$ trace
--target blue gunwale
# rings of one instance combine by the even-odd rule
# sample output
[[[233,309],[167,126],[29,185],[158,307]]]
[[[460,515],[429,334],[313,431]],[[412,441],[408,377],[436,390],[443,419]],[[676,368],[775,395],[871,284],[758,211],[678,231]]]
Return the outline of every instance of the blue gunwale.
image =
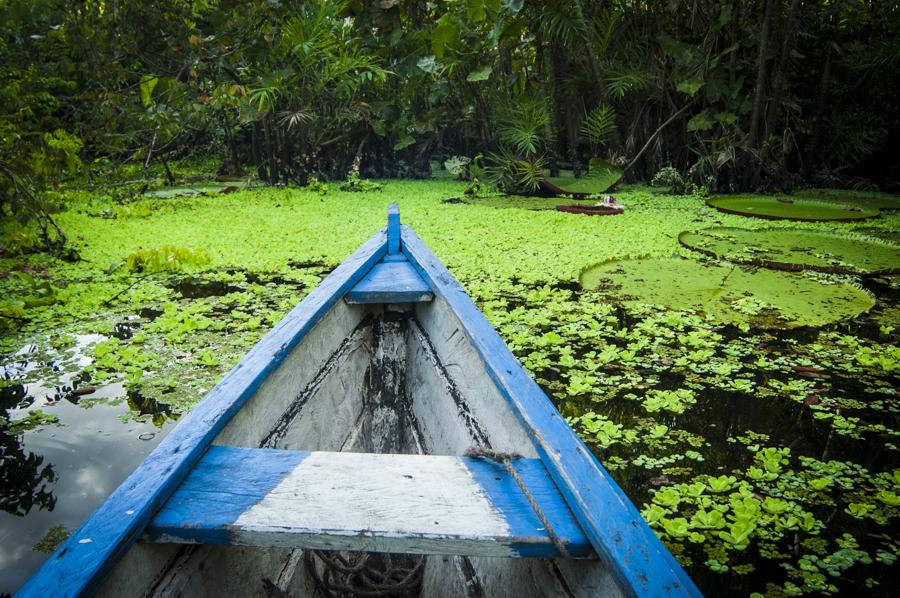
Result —
[[[338,301],[387,253],[387,231],[383,228],[341,264],[259,342],[248,353],[177,425],[146,459],[58,549],[15,595],[21,598],[85,596],[92,594],[112,567],[140,535],[155,513],[169,498],[207,450],[211,442],[291,351]]]
[[[401,227],[402,252],[431,287],[435,295],[444,299],[457,316],[468,339],[483,360],[487,372],[530,435],[544,464],[600,557],[609,564],[623,591],[634,596],[702,596],[697,587],[643,519],[639,512],[584,443],[571,428],[538,385],[529,377],[503,341],[452,275],[411,228]]]

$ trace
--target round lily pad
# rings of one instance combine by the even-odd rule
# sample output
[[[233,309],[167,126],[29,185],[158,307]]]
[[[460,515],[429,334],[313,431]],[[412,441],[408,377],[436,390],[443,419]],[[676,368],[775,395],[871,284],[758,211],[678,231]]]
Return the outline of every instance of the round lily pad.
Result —
[[[602,262],[584,271],[580,277],[581,285],[587,289],[596,289],[617,295],[627,304],[649,304],[680,311],[696,311],[723,323],[770,328],[786,328],[802,326],[819,326],[854,317],[874,307],[875,299],[863,289],[844,283],[827,284],[798,273],[764,269],[746,269],[740,266],[708,264],[681,258],[644,258]]]
[[[218,194],[241,190],[253,186],[258,186],[258,183],[254,184],[240,181],[238,182],[209,182],[186,185],[175,187],[165,187],[145,192],[146,196],[164,199],[176,197]]]
[[[900,230],[896,229],[890,229],[875,227],[863,227],[854,229],[854,233],[862,234],[870,237],[874,237],[896,244],[900,245]]]
[[[704,254],[734,262],[790,271],[811,270],[823,272],[868,275],[900,272],[900,246],[867,236],[794,229],[772,229],[750,230],[738,228],[714,227],[696,231],[684,231],[679,236],[679,242],[686,247]]]
[[[617,215],[624,212],[624,208],[618,207],[602,206],[580,205],[557,205],[556,210],[558,211],[577,214],[590,215]]]
[[[577,178],[569,171],[562,172],[560,176],[547,179],[550,183],[560,188],[563,192],[577,195],[590,194],[600,194],[609,190],[622,176],[622,170],[603,159],[594,158],[590,161],[588,173]]]
[[[707,200],[707,205],[727,213],[769,219],[785,219],[805,221],[844,221],[859,220],[879,216],[879,210],[851,204],[842,204],[835,202],[779,197],[755,196],[714,196]]]
[[[801,198],[843,203],[850,203],[866,208],[882,210],[900,210],[900,197],[883,192],[824,189],[807,189],[796,192],[796,196]]]

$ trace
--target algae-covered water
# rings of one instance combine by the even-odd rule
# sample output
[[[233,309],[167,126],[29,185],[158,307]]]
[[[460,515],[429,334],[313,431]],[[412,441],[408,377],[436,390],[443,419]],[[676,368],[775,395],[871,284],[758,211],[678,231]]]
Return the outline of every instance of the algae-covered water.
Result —
[[[723,214],[693,196],[674,197],[637,187],[616,194],[627,210],[621,216],[589,217],[555,212],[552,200],[494,196],[467,198],[459,181],[386,181],[383,190],[362,193],[282,188],[254,188],[224,195],[131,197],[121,206],[100,189],[67,192],[71,209],[58,217],[82,259],[70,263],[38,255],[0,260],[0,417],[0,592],[14,592],[48,554],[141,460],[170,428],[264,333],[384,222],[388,202],[399,202],[403,222],[412,226],[462,283],[513,350],[619,482],[704,592],[779,595],[821,593],[891,595],[898,581],[900,546],[900,372],[898,282],[895,276],[865,278],[808,272],[779,273],[785,287],[824,296],[813,313],[762,288],[741,288],[772,276],[694,253],[678,244],[679,233],[713,226],[855,232],[891,239],[900,221],[892,212],[861,223],[776,223]],[[601,277],[581,288],[580,276],[601,262],[670,258],[690,260],[702,284],[679,286],[686,295],[698,288],[707,303],[640,290],[649,276]],[[851,297],[851,306],[828,312],[832,297]]]

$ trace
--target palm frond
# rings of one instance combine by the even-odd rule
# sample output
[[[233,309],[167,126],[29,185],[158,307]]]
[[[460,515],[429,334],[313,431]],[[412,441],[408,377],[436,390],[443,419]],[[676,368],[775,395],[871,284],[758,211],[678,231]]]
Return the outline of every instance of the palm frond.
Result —
[[[627,92],[645,89],[650,85],[651,79],[649,75],[643,72],[634,70],[615,74],[607,78],[607,93],[620,99],[624,97]]]
[[[549,113],[544,103],[538,100],[525,98],[517,101],[501,110],[497,115],[498,125],[498,134],[501,144],[514,149],[516,153],[526,156],[537,154],[544,143],[544,130],[549,121]]]
[[[550,39],[555,40],[564,46],[568,46],[583,33],[578,19],[573,15],[567,14],[564,10],[554,9],[544,10],[542,17],[541,27]]]
[[[599,105],[587,114],[582,124],[581,131],[582,136],[595,146],[603,145],[616,130],[615,113],[611,107],[607,105]]]
[[[588,33],[593,36],[594,47],[600,56],[605,56],[611,45],[613,36],[622,18],[623,14],[613,9],[606,11],[598,18],[593,21],[593,30]]]
[[[297,110],[295,111],[285,111],[280,113],[280,125],[289,130],[312,121],[316,118],[313,112],[302,110]]]
[[[487,158],[487,164],[483,170],[489,183],[507,193],[531,193],[538,189],[542,180],[546,163],[544,158],[524,159],[519,158],[508,150],[501,148],[501,152],[490,154]]]

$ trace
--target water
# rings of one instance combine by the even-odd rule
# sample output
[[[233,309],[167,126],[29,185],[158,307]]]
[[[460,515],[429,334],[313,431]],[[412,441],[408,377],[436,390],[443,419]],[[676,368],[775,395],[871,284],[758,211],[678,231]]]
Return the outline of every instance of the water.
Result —
[[[37,361],[35,346],[24,347],[2,370],[6,379],[33,379],[36,371],[57,372],[56,378],[9,386],[0,391],[0,414],[12,421],[39,411],[49,416],[56,416],[60,425],[47,425],[13,435],[7,426],[0,428],[0,582],[0,593],[14,593],[50,555],[33,549],[51,528],[61,525],[71,532],[128,476],[174,425],[166,406],[138,396],[128,396],[121,382],[98,386],[95,392],[79,396],[70,392],[78,383],[77,372],[90,362],[84,349],[105,338],[99,335],[84,335],[76,338],[76,345],[57,359]],[[137,422],[130,417],[141,412],[148,416]]]

